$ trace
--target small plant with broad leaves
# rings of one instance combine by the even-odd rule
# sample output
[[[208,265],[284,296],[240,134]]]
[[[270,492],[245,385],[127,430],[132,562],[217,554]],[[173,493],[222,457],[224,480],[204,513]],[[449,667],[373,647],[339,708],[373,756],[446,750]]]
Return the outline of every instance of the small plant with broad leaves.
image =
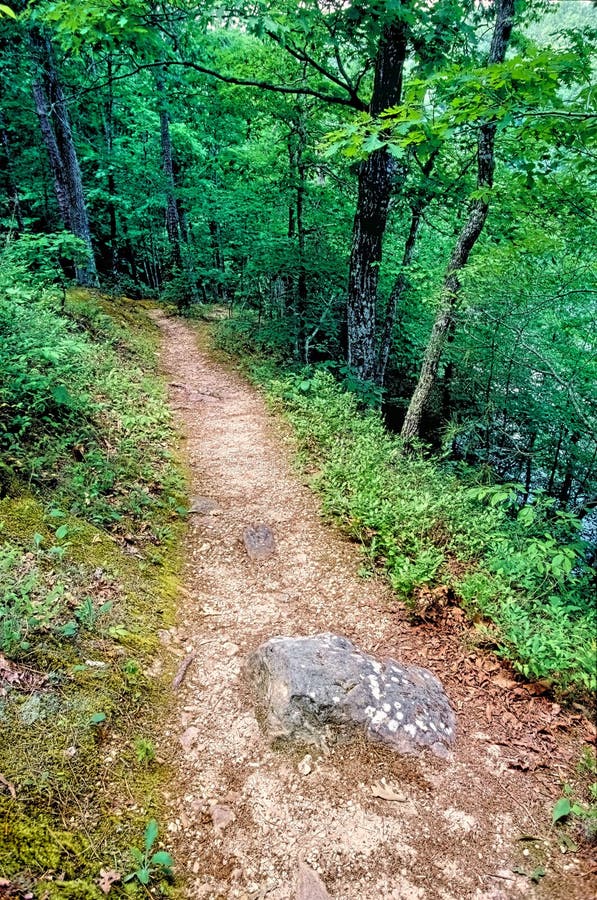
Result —
[[[554,805],[552,811],[552,827],[560,826],[570,822],[580,826],[581,832],[584,839],[592,843],[597,842],[597,805],[593,802],[586,804],[579,802],[573,795],[573,791],[569,785],[565,785],[563,794]],[[593,784],[590,789],[591,798],[597,797],[597,785]],[[572,841],[568,838],[563,841],[568,847]]]
[[[137,867],[134,871],[125,876],[124,883],[136,880],[143,885],[147,885],[157,875],[172,876],[173,859],[168,852],[161,850],[151,853],[159,832],[158,822],[154,819],[150,819],[146,826],[143,851],[135,847],[131,848],[131,855]]]

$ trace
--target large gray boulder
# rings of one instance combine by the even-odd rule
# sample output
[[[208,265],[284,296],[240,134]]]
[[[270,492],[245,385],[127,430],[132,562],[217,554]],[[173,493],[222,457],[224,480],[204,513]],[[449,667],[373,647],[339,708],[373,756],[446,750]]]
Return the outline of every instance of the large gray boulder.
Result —
[[[384,743],[400,754],[417,754],[426,749],[445,757],[455,738],[455,716],[441,684],[429,671],[415,666],[405,667],[391,659],[380,661],[357,649],[347,638],[327,633],[308,637],[274,637],[259,647],[248,659],[246,668],[257,698],[257,716],[271,741],[279,739],[322,747],[357,730],[363,731],[367,738]]]

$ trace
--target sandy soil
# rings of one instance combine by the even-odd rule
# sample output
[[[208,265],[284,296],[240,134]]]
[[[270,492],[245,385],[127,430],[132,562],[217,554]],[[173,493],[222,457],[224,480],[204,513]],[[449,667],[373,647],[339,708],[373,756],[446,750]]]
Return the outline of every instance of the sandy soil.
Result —
[[[180,421],[197,512],[191,514],[178,627],[163,634],[163,641],[179,661],[196,652],[176,695],[178,704],[165,728],[164,742],[178,772],[167,797],[170,810],[169,837],[188,898],[315,898],[316,893],[297,892],[297,870],[302,862],[318,872],[331,897],[341,900],[415,900],[463,898],[587,898],[597,894],[596,868],[585,853],[562,852],[561,841],[550,827],[551,808],[591,729],[587,722],[514,681],[493,657],[473,648],[459,609],[448,608],[441,626],[412,627],[384,581],[359,577],[360,551],[321,518],[317,500],[294,471],[283,429],[269,414],[259,393],[198,346],[196,329],[182,321],[154,313],[163,333],[163,362],[173,406]],[[402,758],[380,747],[357,742],[334,747],[328,755],[305,760],[306,750],[272,750],[259,730],[241,667],[247,654],[270,636],[318,633],[328,630],[344,634],[367,652],[429,667],[444,683],[458,716],[458,739],[452,760]],[[250,562],[241,538],[244,526],[258,523],[270,525],[276,537],[277,554],[262,564]],[[394,786],[401,799],[390,801],[374,797],[372,787],[382,779]],[[542,866],[546,873],[536,885],[529,876]]]

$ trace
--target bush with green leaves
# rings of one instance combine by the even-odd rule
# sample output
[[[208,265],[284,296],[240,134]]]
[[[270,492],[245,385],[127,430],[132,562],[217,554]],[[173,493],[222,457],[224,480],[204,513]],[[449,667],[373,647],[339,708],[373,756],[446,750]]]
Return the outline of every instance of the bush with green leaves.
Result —
[[[578,537],[579,522],[568,513],[559,513],[541,499],[513,515],[512,496],[520,486],[471,486],[479,471],[460,467],[459,475],[418,453],[405,453],[400,440],[386,430],[380,413],[365,407],[359,398],[343,389],[327,371],[311,370],[274,377],[271,366],[253,366],[253,374],[294,427],[303,464],[316,472],[311,481],[322,497],[324,511],[341,524],[350,536],[362,543],[374,563],[384,568],[399,596],[409,604],[420,586],[445,583],[452,586],[471,615],[481,613],[488,622],[490,640],[527,677],[550,679],[558,688],[579,692],[592,691],[597,684],[594,661],[597,650],[597,611],[589,599],[594,573],[585,560],[585,547]]]
[[[1,257],[0,296],[0,449],[12,474],[42,494],[51,489],[62,507],[103,527],[130,531],[142,527],[149,541],[160,543],[157,531],[148,530],[143,521],[151,517],[158,531],[180,507],[180,479],[173,471],[168,443],[173,431],[162,385],[146,371],[155,365],[154,351],[143,337],[147,322],[141,327],[133,312],[112,300],[113,316],[102,310],[103,299],[70,291],[65,301],[52,284],[52,264],[38,268],[31,240],[21,239],[8,244]]]

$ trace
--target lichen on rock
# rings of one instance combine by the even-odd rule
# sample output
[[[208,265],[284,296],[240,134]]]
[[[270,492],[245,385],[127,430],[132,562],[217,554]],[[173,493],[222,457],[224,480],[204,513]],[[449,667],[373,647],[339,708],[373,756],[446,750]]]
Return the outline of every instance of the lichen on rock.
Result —
[[[414,666],[404,666],[391,659],[379,660],[359,650],[346,638],[329,633],[306,637],[275,637],[262,644],[247,660],[247,673],[256,694],[258,717],[269,739],[324,746],[359,730],[370,740],[381,742],[402,754],[418,754],[428,749],[437,756],[446,756],[455,741],[456,718],[441,684],[429,670]]]

